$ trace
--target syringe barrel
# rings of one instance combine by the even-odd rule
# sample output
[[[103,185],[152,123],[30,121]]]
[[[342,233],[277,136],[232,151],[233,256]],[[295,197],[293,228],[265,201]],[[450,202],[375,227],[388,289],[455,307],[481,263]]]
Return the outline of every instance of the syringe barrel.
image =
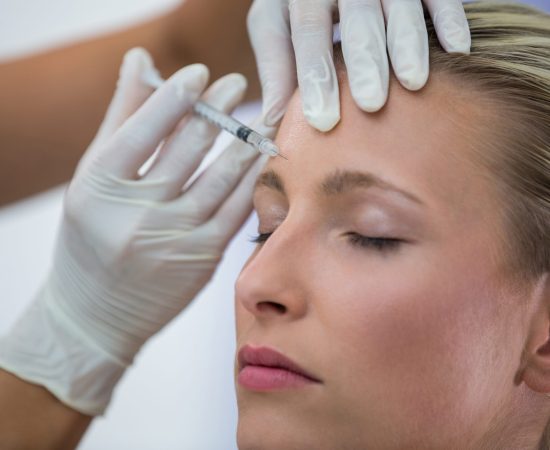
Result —
[[[194,111],[203,118],[209,122],[229,132],[234,135],[237,135],[238,131],[242,126],[242,124],[230,116],[218,111],[209,105],[203,102],[199,101],[194,106]]]
[[[199,116],[234,135],[238,138],[248,143],[261,152],[275,157],[278,153],[277,148],[271,140],[263,136],[252,129],[234,119],[230,116],[224,114],[205,103],[199,101],[194,105],[194,110]]]
[[[278,149],[274,142],[258,133],[231,117],[203,102],[199,101],[193,107],[195,113],[209,122],[227,131],[242,140],[252,145],[262,153],[272,156],[277,156],[279,153]],[[148,71],[142,76],[142,80],[148,85],[155,88],[160,87],[164,81],[157,71]]]

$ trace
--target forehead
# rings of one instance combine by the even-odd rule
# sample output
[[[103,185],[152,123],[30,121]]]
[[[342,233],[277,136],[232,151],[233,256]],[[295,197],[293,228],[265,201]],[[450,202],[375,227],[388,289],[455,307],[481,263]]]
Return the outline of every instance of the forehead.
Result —
[[[432,77],[426,88],[419,92],[409,92],[392,79],[388,104],[378,113],[365,113],[356,106],[345,83],[341,83],[341,121],[330,133],[321,133],[309,126],[303,116],[298,91],[292,99],[277,136],[277,143],[289,160],[278,158],[271,159],[266,169],[273,170],[281,176],[291,196],[293,190],[302,190],[319,182],[329,173],[335,170],[365,171],[375,174],[412,193],[434,208],[451,208],[454,212],[459,207],[474,208],[480,203],[471,201],[488,193],[486,170],[475,162],[475,153],[486,139],[483,128],[488,119],[470,98],[459,96],[445,79]]]

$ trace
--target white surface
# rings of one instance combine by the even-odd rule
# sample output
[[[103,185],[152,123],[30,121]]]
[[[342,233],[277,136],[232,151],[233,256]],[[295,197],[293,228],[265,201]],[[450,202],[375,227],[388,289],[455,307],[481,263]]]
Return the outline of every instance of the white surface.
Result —
[[[233,304],[233,286],[236,275],[253,246],[245,240],[255,232],[255,223],[250,223],[233,242],[215,278],[188,309],[146,345],[117,388],[113,402],[105,417],[95,420],[80,446],[79,450],[108,450],[112,449],[155,450],[187,449],[196,450],[230,450],[235,448],[236,408],[233,381],[233,357],[235,348]],[[72,37],[80,38],[146,17],[175,4],[177,0],[58,0],[47,2],[35,0],[16,1],[0,0],[0,58],[6,59],[45,48]],[[61,210],[63,187],[0,210],[0,333],[4,333],[29,301],[46,275]],[[250,105],[235,112],[241,120],[248,121],[258,110],[258,105]]]

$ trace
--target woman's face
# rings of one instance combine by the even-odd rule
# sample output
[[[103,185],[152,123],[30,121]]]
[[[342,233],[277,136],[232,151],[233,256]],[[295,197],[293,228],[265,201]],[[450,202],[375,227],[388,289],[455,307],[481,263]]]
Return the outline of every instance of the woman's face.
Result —
[[[474,162],[473,151],[481,137],[476,130],[483,117],[469,98],[460,98],[445,80],[433,77],[428,87],[419,93],[409,93],[392,80],[390,102],[380,113],[368,114],[357,109],[346,86],[342,86],[342,121],[331,133],[321,134],[306,124],[297,94],[293,98],[276,140],[288,159],[272,158],[258,180],[254,198],[262,239],[243,269],[236,286],[237,346],[268,347],[288,356],[319,382],[294,382],[282,372],[238,374],[237,391],[239,410],[239,448],[330,449],[472,448],[484,439],[486,431],[500,427],[502,418],[517,405],[517,376],[527,325],[517,292],[507,287],[505,261],[498,250],[503,228],[490,174]]]

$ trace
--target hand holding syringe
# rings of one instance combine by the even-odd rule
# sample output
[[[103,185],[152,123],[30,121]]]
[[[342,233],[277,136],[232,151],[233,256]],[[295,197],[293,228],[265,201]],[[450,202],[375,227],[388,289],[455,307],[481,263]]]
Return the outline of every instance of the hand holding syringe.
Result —
[[[142,49],[132,49],[125,57],[115,95],[98,133],[83,157],[65,194],[63,212],[51,268],[43,286],[29,309],[19,319],[16,332],[0,342],[0,366],[47,389],[72,408],[89,416],[103,413],[109,403],[114,387],[143,344],[181,312],[211,279],[229,243],[250,215],[254,186],[267,158],[240,140],[233,142],[196,177],[197,170],[218,134],[218,129],[188,115],[201,97],[217,110],[228,112],[240,102],[246,88],[245,78],[236,74],[224,76],[206,89],[209,72],[204,65],[196,64],[180,69],[153,94],[141,77],[154,66],[150,55]],[[139,170],[155,155],[146,171]],[[263,133],[274,132],[268,127],[262,127]],[[22,358],[21,355],[39,355],[35,358]]]
[[[210,123],[230,133],[242,141],[251,145],[259,151],[272,157],[279,156],[287,159],[279,150],[275,143],[270,139],[253,130],[230,116],[216,109],[204,102],[198,100],[193,107],[194,113],[205,119]],[[156,71],[151,70],[144,73],[142,77],[143,82],[154,88],[160,87],[164,81]]]

